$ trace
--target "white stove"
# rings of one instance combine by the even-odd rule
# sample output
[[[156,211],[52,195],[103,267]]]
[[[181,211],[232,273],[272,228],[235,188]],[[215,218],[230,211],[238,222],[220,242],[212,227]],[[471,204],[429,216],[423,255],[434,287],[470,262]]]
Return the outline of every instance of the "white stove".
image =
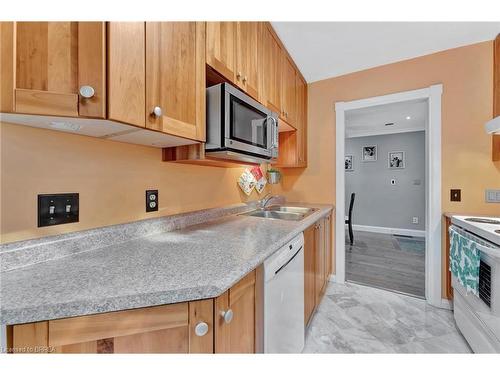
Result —
[[[460,216],[452,216],[452,223],[478,236],[499,246],[500,246],[500,217],[482,217]]]
[[[478,296],[466,290],[460,282],[452,275],[452,285],[454,289],[454,316],[457,325],[473,350],[480,353],[500,353],[500,217],[486,217],[452,216],[450,231],[461,236],[468,242],[472,241],[479,252],[480,256],[479,281]]]

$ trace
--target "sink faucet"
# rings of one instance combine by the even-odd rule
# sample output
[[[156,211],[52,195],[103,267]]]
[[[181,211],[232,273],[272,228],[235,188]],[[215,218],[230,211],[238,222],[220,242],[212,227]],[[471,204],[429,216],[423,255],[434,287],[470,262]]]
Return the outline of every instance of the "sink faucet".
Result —
[[[264,209],[271,200],[275,198],[278,198],[278,196],[275,196],[270,193],[268,193],[259,201],[261,209]]]

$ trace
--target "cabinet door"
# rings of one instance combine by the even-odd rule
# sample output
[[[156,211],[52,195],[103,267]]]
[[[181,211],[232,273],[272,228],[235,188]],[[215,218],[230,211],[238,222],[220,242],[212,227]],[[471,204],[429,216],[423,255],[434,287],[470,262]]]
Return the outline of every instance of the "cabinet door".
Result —
[[[64,116],[79,116],[105,118],[106,89],[105,84],[106,51],[105,24],[101,22],[16,22],[2,24],[2,62],[9,61],[6,68],[2,67],[2,87],[6,83],[2,90],[2,111],[34,114]],[[81,86],[89,86],[84,95],[79,95]]]
[[[329,278],[333,271],[333,264],[332,241],[332,216],[331,214],[326,217],[325,222],[325,247],[327,264],[326,271],[326,280],[325,285],[328,285]]]
[[[316,252],[315,285],[315,289],[316,307],[320,302],[323,295],[326,280],[327,264],[325,244],[325,226],[324,219],[320,219],[317,223],[315,227],[315,248]]]
[[[282,52],[282,65],[281,106],[281,118],[291,125],[296,127],[296,76],[295,78],[296,72],[295,67],[289,58],[286,53]]]
[[[206,63],[219,73],[232,82],[235,80],[236,74],[236,22],[206,22]]]
[[[100,314],[48,321],[48,344],[60,353],[201,353],[213,353],[213,299],[198,301]],[[196,335],[196,326],[201,323],[205,323],[209,326],[207,332],[202,336]]]
[[[315,307],[315,226],[313,225],[304,231],[304,306],[304,310],[305,324],[308,324]]]
[[[296,74],[296,107],[297,111],[296,115],[297,149],[297,166],[307,166],[307,85],[305,81],[301,78],[299,74]]]
[[[256,320],[255,316],[256,278],[255,271],[253,271],[222,295],[216,298],[215,303],[215,353],[255,353]]]
[[[282,63],[281,58],[282,51],[279,43],[273,32],[270,29],[271,26],[266,24],[263,28],[263,44],[264,50],[263,55],[263,63],[264,77],[263,81],[264,87],[264,97],[265,95],[264,105],[277,113],[281,113],[281,66]]]
[[[108,25],[108,60],[109,64],[108,69],[108,118],[114,120],[143,127],[145,126],[145,22],[110,22]]]
[[[146,127],[173,135],[200,141],[205,141],[205,24],[201,22],[146,22]]]
[[[237,22],[237,71],[235,83],[255,99],[259,101],[259,96],[261,64],[259,64],[259,53],[261,50],[259,46],[261,42],[261,32],[260,28],[261,24],[257,22]]]

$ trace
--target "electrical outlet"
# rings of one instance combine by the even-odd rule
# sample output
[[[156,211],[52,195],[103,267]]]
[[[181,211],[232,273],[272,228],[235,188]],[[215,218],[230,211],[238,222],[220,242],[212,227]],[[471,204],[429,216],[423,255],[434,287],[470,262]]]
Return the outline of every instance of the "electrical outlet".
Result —
[[[450,192],[450,201],[459,202],[461,201],[461,189],[451,189]]]
[[[412,219],[412,223],[414,224],[418,224],[419,222],[419,218],[417,217],[413,217]]]
[[[146,212],[158,211],[159,201],[158,190],[146,190]]]
[[[484,200],[488,203],[500,203],[500,190],[498,190],[488,189],[489,190],[486,190],[485,198],[487,198]]]
[[[38,227],[42,227],[63,224],[75,222],[79,221],[79,193],[64,193],[60,194],[38,194]]]

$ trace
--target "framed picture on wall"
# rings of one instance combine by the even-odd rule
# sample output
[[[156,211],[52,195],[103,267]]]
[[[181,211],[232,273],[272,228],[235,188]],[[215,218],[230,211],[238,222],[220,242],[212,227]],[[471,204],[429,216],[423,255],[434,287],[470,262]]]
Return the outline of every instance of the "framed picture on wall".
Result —
[[[354,171],[353,162],[353,155],[345,155],[345,171]]]
[[[377,145],[368,145],[362,147],[362,161],[376,161],[377,159]]]
[[[388,153],[388,168],[391,169],[404,169],[405,167],[405,152],[403,151],[393,151]]]

